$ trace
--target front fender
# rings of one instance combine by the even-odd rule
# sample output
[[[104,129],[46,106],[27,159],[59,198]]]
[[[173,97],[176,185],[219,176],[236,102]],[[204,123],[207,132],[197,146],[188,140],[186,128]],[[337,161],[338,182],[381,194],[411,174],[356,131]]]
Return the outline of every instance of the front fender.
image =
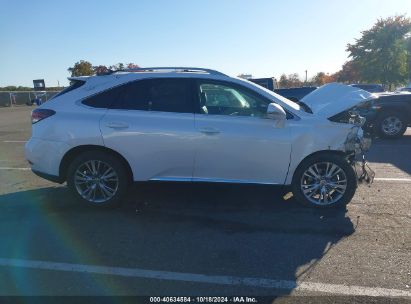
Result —
[[[326,121],[319,124],[318,123],[296,124],[292,127],[292,133],[291,131],[292,141],[290,163],[289,171],[286,178],[285,184],[287,185],[291,184],[293,175],[296,169],[303,159],[314,153],[322,151],[335,151],[341,153],[347,153],[347,148],[346,144],[348,135],[352,132],[353,125],[348,124],[336,123]]]

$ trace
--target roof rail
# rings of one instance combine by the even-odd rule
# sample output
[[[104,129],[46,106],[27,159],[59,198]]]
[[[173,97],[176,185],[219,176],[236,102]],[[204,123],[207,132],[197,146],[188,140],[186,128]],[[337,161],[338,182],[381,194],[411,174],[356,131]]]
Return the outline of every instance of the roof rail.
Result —
[[[188,67],[147,67],[145,68],[138,68],[124,69],[112,71],[109,71],[109,74],[111,74],[119,72],[161,72],[165,70],[170,70],[170,72],[185,73],[207,73],[213,75],[227,76],[228,75],[222,73],[215,70],[202,68]]]

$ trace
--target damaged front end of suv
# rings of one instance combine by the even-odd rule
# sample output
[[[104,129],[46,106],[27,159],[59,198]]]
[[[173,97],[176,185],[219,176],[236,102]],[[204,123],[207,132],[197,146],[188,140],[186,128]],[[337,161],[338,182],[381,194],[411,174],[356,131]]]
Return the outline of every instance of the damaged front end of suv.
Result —
[[[372,108],[374,100],[379,96],[362,90],[341,84],[333,83],[324,86],[303,98],[302,101],[312,109],[314,113],[327,117],[329,121],[339,123],[348,124],[352,126],[347,135],[343,147],[345,153],[347,154],[348,160],[354,168],[360,182],[372,183],[375,175],[375,173],[369,166],[366,161],[365,154],[371,148],[372,137],[371,133],[364,127],[366,123],[366,118],[360,115],[364,109]]]
[[[351,130],[347,136],[344,146],[346,152],[348,156],[349,162],[353,165],[358,177],[358,182],[363,182],[372,183],[375,175],[375,172],[371,169],[366,160],[365,156],[366,152],[370,149],[372,140],[370,134],[367,134],[362,128],[365,123],[366,119],[358,114],[353,113],[349,123],[353,124]]]

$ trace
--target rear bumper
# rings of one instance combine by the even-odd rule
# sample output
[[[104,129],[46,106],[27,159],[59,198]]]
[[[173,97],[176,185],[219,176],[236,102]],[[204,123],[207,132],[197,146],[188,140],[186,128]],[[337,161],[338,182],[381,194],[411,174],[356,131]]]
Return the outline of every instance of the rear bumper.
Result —
[[[62,142],[54,141],[50,141],[36,138],[32,138],[25,144],[25,156],[28,162],[30,163],[32,171],[36,174],[48,180],[60,182],[59,176],[60,164],[63,157],[70,147],[66,143]]]
[[[35,170],[32,169],[32,172],[36,174],[38,176],[44,179],[51,181],[51,182],[60,183],[60,184],[64,182],[64,179],[59,176],[57,176],[45,173]]]

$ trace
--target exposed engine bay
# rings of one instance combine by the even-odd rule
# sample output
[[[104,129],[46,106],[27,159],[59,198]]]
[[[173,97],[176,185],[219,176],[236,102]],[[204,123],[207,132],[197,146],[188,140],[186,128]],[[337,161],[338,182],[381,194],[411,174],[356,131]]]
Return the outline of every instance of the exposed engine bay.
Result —
[[[357,173],[358,181],[363,182],[372,183],[375,176],[375,172],[370,168],[367,162],[365,157],[365,153],[370,149],[372,140],[371,135],[366,133],[362,128],[366,121],[364,117],[360,116],[359,113],[354,110],[352,111],[347,111],[350,117],[348,123],[352,124],[353,126],[344,144],[345,150],[348,154],[350,163],[354,166],[355,172]]]

